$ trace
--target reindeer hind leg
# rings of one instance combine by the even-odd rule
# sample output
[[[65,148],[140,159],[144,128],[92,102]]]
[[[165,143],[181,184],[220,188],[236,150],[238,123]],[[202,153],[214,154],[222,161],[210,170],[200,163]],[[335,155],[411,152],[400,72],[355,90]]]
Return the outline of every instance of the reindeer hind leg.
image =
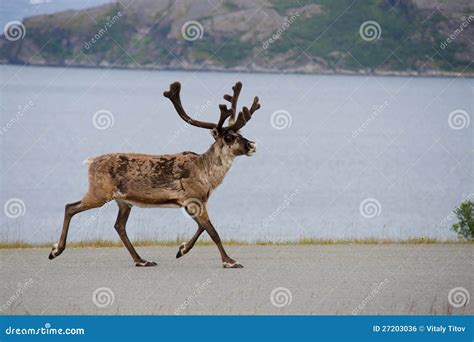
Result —
[[[62,231],[60,238],[59,243],[53,245],[52,251],[50,252],[49,257],[50,260],[54,259],[62,253],[66,247],[66,243],[70,222],[73,216],[81,212],[91,209],[95,208],[100,207],[107,202],[107,199],[101,199],[97,198],[89,193],[87,193],[81,201],[66,204],[65,208],[65,212],[63,224]]]

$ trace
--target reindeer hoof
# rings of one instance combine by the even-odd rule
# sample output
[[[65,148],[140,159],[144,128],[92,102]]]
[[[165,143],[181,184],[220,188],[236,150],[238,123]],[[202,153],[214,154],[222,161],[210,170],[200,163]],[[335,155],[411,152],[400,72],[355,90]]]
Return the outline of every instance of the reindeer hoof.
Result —
[[[223,262],[223,268],[243,268],[245,267],[238,262],[236,261],[232,263],[228,262]]]
[[[53,247],[52,250],[49,255],[49,260],[52,260],[57,257],[60,253],[58,248],[58,244],[56,242],[54,245],[53,243]]]
[[[179,250],[177,254],[176,253],[176,258],[180,258],[181,257],[184,255],[185,255],[186,251],[186,243],[182,243],[179,247]]]
[[[156,262],[152,262],[144,260],[142,260],[140,261],[135,263],[135,266],[138,267],[150,267],[157,266],[157,264]]]

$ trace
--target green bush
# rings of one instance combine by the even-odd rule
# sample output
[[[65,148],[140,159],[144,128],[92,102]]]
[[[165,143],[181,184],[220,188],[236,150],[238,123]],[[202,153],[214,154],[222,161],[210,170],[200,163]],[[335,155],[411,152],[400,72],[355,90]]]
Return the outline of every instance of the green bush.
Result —
[[[455,209],[454,213],[455,212],[459,220],[458,224],[453,224],[452,230],[457,233],[459,238],[463,238],[469,240],[474,240],[474,220],[473,216],[474,208],[474,202],[466,201],[461,203],[459,207]]]

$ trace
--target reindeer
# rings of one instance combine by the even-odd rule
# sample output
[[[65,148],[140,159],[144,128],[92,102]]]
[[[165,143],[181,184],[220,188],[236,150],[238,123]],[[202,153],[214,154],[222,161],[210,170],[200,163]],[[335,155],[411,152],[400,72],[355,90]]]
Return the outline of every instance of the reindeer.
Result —
[[[217,124],[195,120],[188,115],[181,104],[180,94],[181,84],[175,81],[163,95],[170,99],[179,116],[190,125],[210,130],[215,141],[206,152],[199,154],[189,151],[168,155],[149,155],[133,153],[113,153],[87,159],[89,187],[87,192],[81,200],[73,203],[66,204],[62,231],[59,242],[54,244],[48,259],[52,260],[57,257],[65,250],[68,231],[72,217],[80,212],[99,207],[110,201],[115,200],[120,210],[114,226],[125,246],[131,255],[136,266],[141,267],[156,266],[157,263],[145,260],[140,257],[127,236],[126,225],[132,206],[145,207],[182,207],[196,221],[198,228],[193,237],[180,245],[176,258],[180,258],[191,250],[203,231],[207,232],[218,247],[224,268],[243,268],[241,264],[228,256],[217,233],[208,216],[207,203],[211,194],[223,180],[236,156],[244,155],[251,156],[256,152],[256,144],[243,137],[238,131],[251,119],[254,112],[260,108],[259,99],[255,97],[250,109],[244,106],[236,118],[237,101],[242,87],[241,81],[232,86],[233,96],[225,94],[224,99],[230,102],[230,109],[224,104],[219,105],[220,111],[220,118]],[[224,124],[228,118],[230,122],[226,128]]]

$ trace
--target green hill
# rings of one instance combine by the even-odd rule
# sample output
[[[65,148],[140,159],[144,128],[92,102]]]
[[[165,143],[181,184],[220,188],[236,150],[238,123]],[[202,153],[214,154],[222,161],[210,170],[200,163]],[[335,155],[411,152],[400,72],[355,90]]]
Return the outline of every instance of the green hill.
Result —
[[[386,0],[300,0],[296,2],[280,0],[262,1],[235,0],[183,1],[127,0],[86,10],[64,12],[27,18],[23,21],[25,36],[21,39],[2,36],[0,40],[0,61],[4,63],[23,64],[170,69],[237,70],[252,71],[324,73],[430,74],[434,75],[456,73],[473,74],[474,36],[473,1]]]

